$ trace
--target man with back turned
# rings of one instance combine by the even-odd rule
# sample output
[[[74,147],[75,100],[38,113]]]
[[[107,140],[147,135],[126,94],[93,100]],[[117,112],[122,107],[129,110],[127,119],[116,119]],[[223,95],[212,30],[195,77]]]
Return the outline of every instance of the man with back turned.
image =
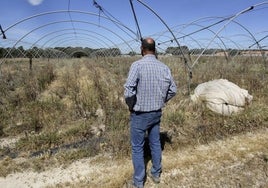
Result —
[[[176,95],[177,89],[176,85],[170,71],[169,67],[157,59],[156,56],[155,41],[151,38],[147,38],[142,40],[141,50],[142,58],[131,65],[126,83],[124,85],[124,96],[130,112],[130,129],[132,152],[132,160],[134,169],[133,182],[133,187],[143,188],[146,172],[144,158],[144,146],[146,133],[148,136],[152,159],[152,166],[147,175],[156,183],[160,183],[160,177],[162,170],[161,159],[162,161],[162,152],[160,138],[160,124],[162,113],[162,109],[169,100]]]

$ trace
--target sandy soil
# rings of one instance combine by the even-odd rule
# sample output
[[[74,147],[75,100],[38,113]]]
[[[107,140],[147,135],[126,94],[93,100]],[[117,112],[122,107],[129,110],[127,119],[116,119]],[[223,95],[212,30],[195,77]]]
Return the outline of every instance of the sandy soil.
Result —
[[[253,133],[249,133],[232,137],[225,140],[216,141],[205,145],[201,145],[176,151],[164,151],[163,156],[163,172],[161,178],[161,184],[155,185],[148,179],[145,184],[145,187],[192,187],[242,187],[251,188],[253,187],[264,188],[268,187],[268,130],[264,129]],[[22,173],[9,174],[6,178],[0,177],[0,187],[11,188],[26,188],[30,187],[34,188],[47,187],[127,187],[124,183],[131,178],[132,170],[132,165],[130,157],[120,160],[116,160],[108,155],[84,159],[75,162],[66,167],[55,168],[39,173],[31,171],[26,171]]]

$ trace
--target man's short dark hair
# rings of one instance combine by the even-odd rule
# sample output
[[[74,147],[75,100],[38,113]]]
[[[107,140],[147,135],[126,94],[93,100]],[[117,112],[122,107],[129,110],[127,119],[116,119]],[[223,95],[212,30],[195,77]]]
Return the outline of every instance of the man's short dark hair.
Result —
[[[155,41],[153,40],[143,39],[142,42],[142,46],[144,50],[152,51],[155,52]]]

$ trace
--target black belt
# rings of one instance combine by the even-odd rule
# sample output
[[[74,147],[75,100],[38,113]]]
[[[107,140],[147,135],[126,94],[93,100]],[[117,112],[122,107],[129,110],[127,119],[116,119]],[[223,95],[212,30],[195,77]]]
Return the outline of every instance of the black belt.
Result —
[[[163,110],[161,109],[157,110],[149,111],[133,111],[133,113],[137,114],[135,115],[146,113],[159,112],[161,112]]]

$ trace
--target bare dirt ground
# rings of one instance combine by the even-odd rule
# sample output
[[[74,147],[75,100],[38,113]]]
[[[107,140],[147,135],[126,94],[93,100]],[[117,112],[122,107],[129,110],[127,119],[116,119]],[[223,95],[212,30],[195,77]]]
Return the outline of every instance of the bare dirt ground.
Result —
[[[264,188],[268,187],[268,129],[264,129],[255,132],[234,136],[224,140],[215,141],[205,145],[198,145],[194,147],[190,147],[174,151],[163,151],[163,171],[160,184],[156,185],[149,179],[146,180],[145,187],[156,188],[156,187],[163,188],[169,187],[172,188],[178,187],[191,188],[200,187],[204,188],[217,187],[236,188],[240,187],[247,188]],[[39,173],[32,171],[27,171],[20,173],[11,174],[4,178],[0,177],[0,187],[7,188],[26,188],[30,187],[34,188],[49,187],[126,187],[125,182],[131,179],[132,171],[132,165],[130,156],[125,159],[115,159],[108,154],[101,156],[97,156],[93,158],[88,158],[77,161],[67,166],[56,168],[51,168],[45,171]],[[24,159],[15,159],[19,161]]]

